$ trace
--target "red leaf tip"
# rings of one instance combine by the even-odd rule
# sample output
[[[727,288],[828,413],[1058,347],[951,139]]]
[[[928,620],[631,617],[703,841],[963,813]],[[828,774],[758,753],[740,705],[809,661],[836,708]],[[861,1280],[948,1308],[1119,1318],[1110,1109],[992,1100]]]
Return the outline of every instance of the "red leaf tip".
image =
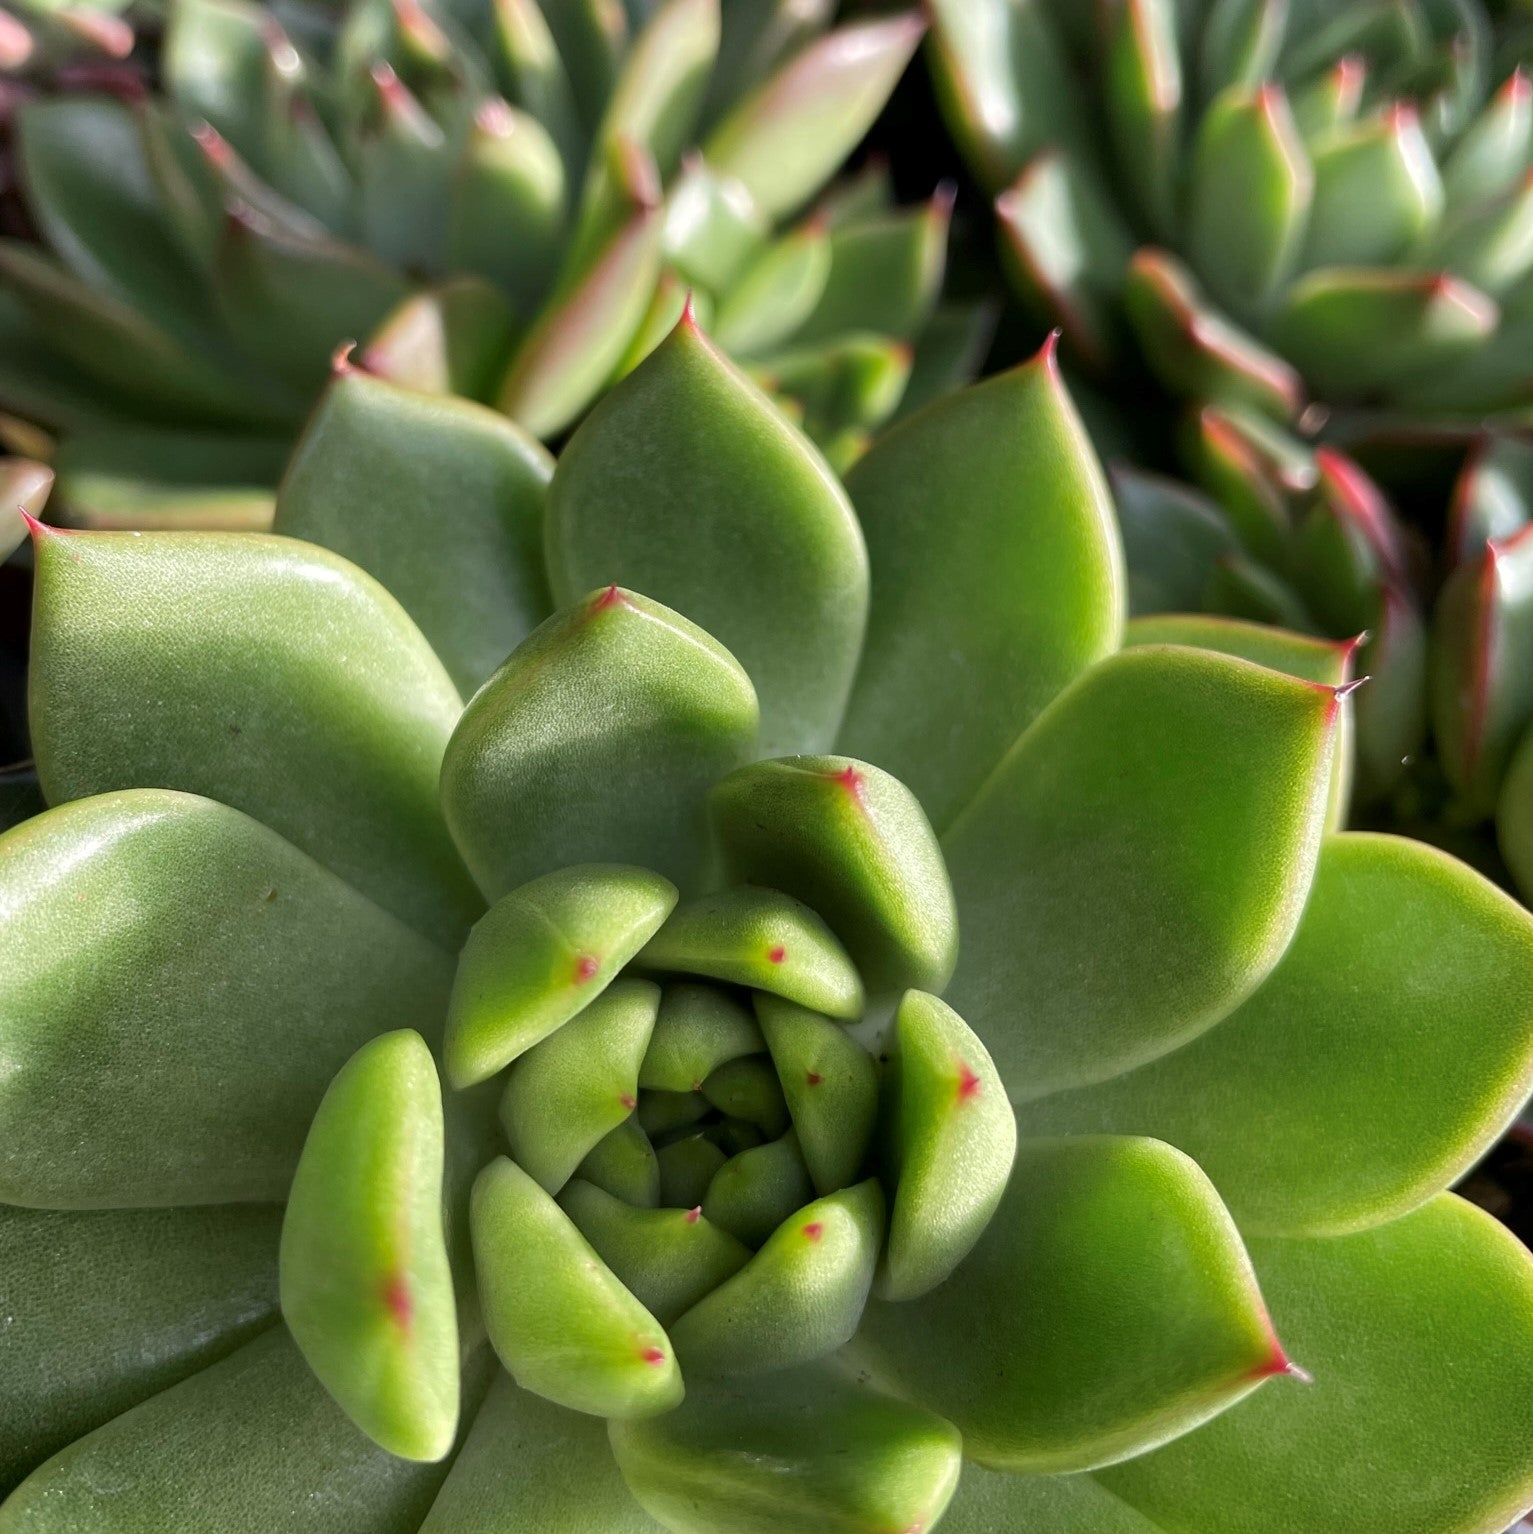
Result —
[[[809,1241],[818,1241],[823,1234],[823,1222],[815,1221],[806,1224],[802,1229],[803,1234]]]
[[[637,1107],[636,1098],[630,1093],[624,1092],[619,1095],[620,1104],[625,1110],[632,1111]]]
[[[959,1060],[956,1093],[957,1101],[961,1104],[970,1102],[982,1092],[982,1081],[976,1072],[965,1062]]]
[[[333,377],[342,377],[361,371],[353,359],[358,343],[353,339],[347,339],[339,343],[332,352],[330,362],[330,372]]]
[[[574,968],[574,980],[576,984],[585,984],[594,978],[600,966],[598,958],[592,955],[584,954],[577,958]]]
[[[388,1279],[383,1288],[383,1300],[396,1324],[403,1329],[409,1327],[413,1317],[413,1301],[408,1284],[403,1275],[395,1274]]]
[[[786,960],[786,948],[779,944],[768,950],[767,955],[769,962],[775,965],[781,965]]]
[[[35,540],[39,540],[46,536],[51,536],[60,531],[45,523],[34,515],[24,506],[18,505],[17,509],[31,537]]]
[[[806,1073],[806,1081],[809,1086],[817,1086],[823,1083],[824,1077],[821,1073],[810,1071]]]
[[[663,1349],[655,1346],[651,1346],[642,1350],[640,1356],[643,1361],[654,1366],[665,1362],[666,1355]]]
[[[692,1208],[686,1212],[685,1218],[687,1223],[693,1225],[697,1224],[701,1217],[702,1213],[702,1209],[700,1205]]]
[[[677,327],[696,333],[699,329],[695,307],[695,294],[693,289],[689,287],[686,291],[682,310]]]

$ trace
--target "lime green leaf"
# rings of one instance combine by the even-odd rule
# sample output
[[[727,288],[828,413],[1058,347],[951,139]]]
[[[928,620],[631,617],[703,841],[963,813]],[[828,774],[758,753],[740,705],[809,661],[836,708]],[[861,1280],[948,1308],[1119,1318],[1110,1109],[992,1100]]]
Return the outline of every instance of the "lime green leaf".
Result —
[[[884,1201],[876,1181],[869,1180],[806,1205],[778,1228],[746,1265],[673,1323],[670,1336],[686,1367],[701,1374],[751,1374],[783,1369],[828,1355],[851,1339],[863,1314],[884,1230]]]
[[[636,1503],[618,1471],[607,1441],[606,1425],[590,1416],[558,1407],[502,1376],[497,1377],[419,1534],[607,1534],[665,1534]]]
[[[459,1346],[453,1286],[442,1222],[444,1135],[441,1093],[431,1052],[419,1034],[404,1029],[378,1037],[358,1051],[336,1075],[315,1115],[296,1171],[281,1233],[281,1291],[283,1315],[295,1341],[321,1382],[360,1429],[389,1452],[405,1459],[437,1461],[449,1454],[457,1432],[460,1393]]]
[[[736,1387],[711,1384],[693,1393],[677,1412],[642,1423],[612,1423],[608,1432],[623,1475],[638,1500],[674,1534],[762,1534],[785,1529],[814,1529],[819,1534],[859,1534],[868,1530],[928,1530],[937,1524],[957,1482],[961,1465],[959,1436],[951,1425],[926,1412],[854,1385],[824,1366]]]
[[[36,1464],[91,1429],[230,1352],[275,1314],[278,1210],[265,1207],[73,1212],[37,1211],[0,1205],[0,1265],[5,1273],[6,1322],[0,1343],[0,1499]]]
[[[884,1153],[894,1188],[887,1245],[875,1290],[885,1300],[904,1300],[924,1294],[946,1279],[975,1245],[1000,1202],[1012,1169],[1017,1143],[1016,1121],[988,1050],[957,1014],[936,996],[912,990],[902,1001],[896,1015],[889,1064],[884,1077]]]
[[[1526,1250],[1493,1218],[1445,1194],[1413,1214],[1375,1230],[1339,1239],[1252,1242],[1252,1256],[1285,1338],[1315,1379],[1307,1388],[1275,1387],[1176,1445],[1101,1475],[1101,1482],[1160,1526],[1237,1527],[1245,1534],[1290,1534],[1306,1528],[1333,1534],[1475,1534],[1503,1528],[1533,1501],[1525,1424],[1533,1405],[1533,1271]]]
[[[666,987],[661,999],[658,1017],[639,1072],[640,1087],[675,1092],[697,1091],[716,1067],[731,1059],[764,1052],[767,1047],[749,1007],[719,987],[680,981]]]
[[[253,815],[389,909],[434,936],[454,941],[474,914],[476,898],[446,832],[436,800],[437,770],[460,707],[457,692],[419,632],[392,598],[362,571],[319,547],[256,535],[86,533],[44,536],[39,543],[30,718],[40,774],[50,803],[119,788],[156,786],[209,795]]]
[[[783,1137],[743,1151],[727,1160],[714,1174],[701,1201],[703,1216],[750,1248],[761,1248],[782,1224],[814,1199],[815,1192],[795,1133],[790,1132]]]
[[[554,615],[528,638],[471,700],[448,744],[441,774],[441,795],[448,826],[480,888],[493,898],[537,875],[580,861],[628,861],[661,871],[685,888],[698,883],[706,850],[706,793],[717,778],[754,754],[758,717],[752,683],[729,653],[693,623],[649,598],[612,586]]]
[[[867,534],[874,586],[867,645],[840,743],[845,751],[878,763],[910,786],[939,830],[966,803],[1025,726],[1074,676],[1115,647],[1122,619],[1121,553],[1114,533],[1110,493],[1048,348],[1030,363],[934,404],[890,431],[855,467],[847,482]],[[934,504],[951,506],[954,515],[933,518]]]
[[[1183,127],[1183,84],[1180,52],[1177,41],[1177,0],[1115,0],[1101,7],[1102,92],[1105,115],[1130,198],[1160,237],[1168,237],[1178,215]]]
[[[768,1138],[780,1136],[788,1129],[790,1120],[785,1100],[773,1066],[762,1055],[726,1061],[715,1069],[704,1082],[701,1091],[709,1103],[725,1115],[752,1125]]]
[[[813,312],[824,292],[831,270],[831,239],[818,221],[809,221],[763,249],[736,277],[721,296],[712,330],[718,342],[732,357],[751,358],[780,345],[797,332]]]
[[[972,1462],[965,1464],[960,1484],[941,1526],[942,1534],[992,1534],[1001,1529],[1021,1534],[1165,1534],[1090,1476],[1076,1475],[1054,1477],[990,1471]]]
[[[657,1090],[645,1091],[641,1096],[636,1117],[646,1134],[656,1141],[668,1141],[707,1116],[711,1105],[699,1090],[680,1092]]]
[[[764,993],[756,993],[755,1006],[787,1104],[802,1153],[817,1192],[827,1195],[854,1182],[872,1141],[878,1103],[878,1073],[871,1055],[851,1034],[830,1019]]]
[[[1288,1365],[1270,1324],[1237,1231],[1211,1185],[1188,1157],[1154,1140],[1104,1137],[1023,1142],[1005,1198],[979,1244],[951,1278],[921,1299],[898,1305],[874,1301],[855,1349],[876,1375],[905,1396],[951,1419],[963,1433],[967,1456],[995,1468],[1034,1473],[1076,1471],[1120,1460],[1186,1432],[1234,1403]]]
[[[0,985],[8,1070],[0,1094],[1,1193],[6,1202],[55,1207],[115,1207],[283,1198],[310,1120],[333,1074],[360,1044],[389,1027],[416,1027],[435,1034],[444,1005],[451,964],[440,951],[259,824],[224,806],[184,794],[139,789],[68,804],[21,825],[0,840],[0,899],[11,957]]]
[[[711,803],[712,820],[727,872],[733,879],[789,893],[819,914],[843,942],[867,985],[876,993],[897,992],[916,985],[940,991],[952,973],[958,942],[957,917],[943,858],[926,816],[907,787],[884,771],[843,757],[795,757],[738,768],[715,787]]]
[[[683,1398],[682,1378],[663,1328],[602,1261],[554,1200],[509,1160],[501,1156],[484,1169],[474,1186],[472,1217],[481,1302],[490,1339],[498,1356],[519,1385],[573,1409],[610,1417],[640,1416],[672,1410]]]
[[[1533,165],[1533,83],[1520,69],[1511,74],[1458,141],[1444,162],[1442,176],[1449,208],[1467,208],[1510,191]]]
[[[659,1166],[659,1201],[662,1206],[686,1209],[701,1207],[712,1179],[725,1162],[725,1153],[700,1133],[667,1143],[656,1153]]]
[[[807,46],[740,102],[708,137],[703,148],[709,161],[721,171],[742,181],[763,213],[776,218],[796,210],[830,178],[882,110],[926,29],[924,20],[911,13],[842,26]]]
[[[73,1534],[223,1534],[333,1534],[339,1525],[378,1534],[414,1534],[445,1474],[445,1468],[394,1458],[368,1440],[333,1402],[283,1328],[275,1327],[227,1358],[100,1427],[45,1462],[0,1508],[2,1534],[43,1534],[66,1527]]]
[[[659,988],[647,982],[622,979],[588,1002],[583,1010],[512,1062],[499,1111],[513,1159],[549,1193],[557,1193],[595,1146],[632,1113],[637,1103],[639,1065],[652,1030],[659,1001]]]
[[[1324,1236],[1380,1224],[1421,1204],[1455,1180],[1498,1138],[1533,1084],[1533,922],[1520,907],[1464,865],[1419,842],[1353,833],[1326,842],[1302,921],[1285,955],[1260,989],[1227,1020],[1180,1051],[1111,1082],[1033,1103],[1027,1122],[1041,1131],[1148,1133],[1169,1140],[1199,1160],[1247,1232]]]
[[[669,191],[665,219],[665,248],[668,259],[686,280],[709,292],[720,292],[731,286],[758,255],[768,238],[769,226],[745,186],[733,177],[722,176],[698,155],[686,159],[682,173]]]
[[[677,910],[639,955],[637,962],[649,970],[699,975],[776,994],[809,1009],[847,1020],[861,1017],[864,1001],[863,988],[854,964],[825,923],[809,906],[775,890],[740,886],[694,900]]]
[[[631,1206],[652,1208],[660,1203],[660,1170],[655,1150],[637,1117],[630,1115],[591,1150],[577,1169],[577,1177]]]
[[[865,624],[867,579],[863,539],[850,505],[815,450],[685,318],[651,356],[605,398],[564,450],[551,487],[547,516],[549,567],[556,600],[567,601],[598,584],[616,580],[678,610],[726,645],[754,681],[762,704],[762,750],[768,754],[827,746],[844,705]]]
[[[636,1208],[580,1179],[570,1182],[560,1196],[560,1204],[597,1253],[638,1300],[663,1324],[667,1325],[749,1261],[749,1249],[695,1208]]]
[[[278,498],[275,531],[322,545],[353,561],[385,586],[413,618],[465,695],[471,693],[548,614],[549,605],[542,565],[542,508],[552,464],[544,450],[511,422],[469,402],[418,395],[343,367],[335,377],[296,447]]]
[[[576,1016],[606,989],[677,903],[675,886],[647,869],[614,865],[573,865],[538,878],[502,897],[472,929],[461,955],[447,1016],[443,1061],[450,1084],[459,1090],[491,1076]]]
[[[1333,689],[1284,677],[1243,661],[1187,649],[1155,647],[1124,652],[1099,665],[1059,699],[1018,744],[943,841],[963,921],[963,945],[949,1000],[984,1038],[1014,1099],[1102,1079],[1166,1053],[1226,1017],[1270,971],[1291,939],[1307,894],[1326,814],[1339,701]]]

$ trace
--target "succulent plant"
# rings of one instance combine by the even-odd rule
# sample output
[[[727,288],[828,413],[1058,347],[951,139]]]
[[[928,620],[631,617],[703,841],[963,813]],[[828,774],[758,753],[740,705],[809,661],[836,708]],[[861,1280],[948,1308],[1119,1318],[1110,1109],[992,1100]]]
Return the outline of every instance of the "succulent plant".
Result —
[[[841,484],[807,440],[686,317],[578,428],[557,462],[495,412],[344,369],[330,384],[284,479],[276,532],[58,532],[38,525],[31,726],[48,809],[0,837],[0,1270],[1,1532],[532,1531],[1071,1530],[1487,1534],[1533,1502],[1533,1261],[1503,1227],[1448,1192],[1533,1086],[1533,917],[1471,870],[1417,842],[1337,831],[1351,707],[1347,648],[1227,621],[1217,639],[1174,625],[1122,647],[1123,566],[1106,485],[1049,353],[920,410],[873,445]]]
[[[261,527],[271,516],[272,486],[339,342],[358,340],[364,366],[415,388],[490,403],[544,439],[562,433],[676,321],[688,289],[722,341],[776,391],[838,463],[847,463],[907,393],[913,404],[969,364],[979,318],[968,309],[933,315],[944,264],[950,196],[899,209],[876,169],[804,212],[867,130],[919,42],[924,23],[908,14],[831,27],[828,0],[633,0],[354,0],[333,23],[314,11],[279,12],[235,0],[171,0],[160,62],[164,94],[135,101],[75,92],[26,104],[17,116],[20,180],[46,245],[0,243],[0,402],[11,414],[65,435],[56,462],[64,511],[80,525]]]
[[[125,59],[133,50],[136,32],[127,13],[133,8],[129,0],[9,0],[0,10],[0,76],[52,75],[61,70],[77,73]]]
[[[1500,49],[1483,0],[1118,0],[1093,8],[1058,0],[934,0],[931,60],[956,140],[996,199],[1003,246],[1021,290],[1057,323],[1080,358],[1104,365],[1130,328],[1157,374],[1178,394],[1296,419],[1309,398],[1325,404],[1471,422],[1533,403],[1533,88],[1519,66],[1517,36]]]

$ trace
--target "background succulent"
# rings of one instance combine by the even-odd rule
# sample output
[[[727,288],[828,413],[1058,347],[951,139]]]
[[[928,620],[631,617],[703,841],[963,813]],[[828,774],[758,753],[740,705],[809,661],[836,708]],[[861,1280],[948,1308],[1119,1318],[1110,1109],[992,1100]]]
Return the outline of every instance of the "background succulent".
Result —
[[[1444,1190],[1499,1132],[1533,1084],[1533,919],[1468,868],[1418,843],[1336,830],[1350,713],[1347,648],[1238,624],[1122,647],[1122,564],[1105,483],[1048,355],[914,414],[837,480],[805,438],[685,319],[579,428],[558,462],[496,413],[346,369],[332,381],[282,484],[279,533],[38,533],[32,727],[48,809],[1,840],[0,1226],[5,1284],[1,1530],[647,1530],[995,1528],[1492,1531],[1533,1502],[1533,1262],[1503,1228]]]
[[[882,107],[924,30],[911,14],[829,27],[831,4],[533,0],[356,0],[333,19],[317,8],[264,9],[233,0],[172,0],[159,57],[162,91],[139,101],[74,92],[25,105],[16,123],[20,182],[45,245],[0,244],[0,400],[12,415],[66,434],[57,457],[62,501],[76,521],[106,525],[261,525],[270,515],[272,485],[339,342],[359,339],[366,366],[417,388],[488,402],[544,438],[561,433],[668,329],[690,288],[723,343],[752,365],[839,463],[859,452],[869,427],[972,365],[977,317],[968,311],[933,318],[945,256],[950,197],[899,210],[876,170],[804,215]],[[48,441],[13,429],[12,441],[35,458]]]

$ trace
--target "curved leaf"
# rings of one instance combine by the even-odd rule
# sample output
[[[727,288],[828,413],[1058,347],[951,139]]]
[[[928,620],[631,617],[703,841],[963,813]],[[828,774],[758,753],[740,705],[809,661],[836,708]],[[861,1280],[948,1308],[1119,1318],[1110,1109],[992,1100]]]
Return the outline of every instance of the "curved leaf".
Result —
[[[260,824],[220,804],[178,793],[139,790],[84,800],[46,813],[0,838],[0,898],[10,958],[0,979],[6,1073],[0,1085],[0,1194],[11,1203],[86,1208],[275,1199],[284,1197],[311,1118],[332,1076],[359,1045],[390,1027],[412,1027],[436,1035],[452,970],[445,955]]]
[[[763,754],[828,746],[846,701],[866,619],[867,567],[862,535],[849,503],[816,451],[684,316],[669,337],[595,409],[562,454],[550,490],[547,514],[548,563],[556,600],[566,601],[598,584],[618,581],[678,610],[729,648],[751,678],[761,701]]]

